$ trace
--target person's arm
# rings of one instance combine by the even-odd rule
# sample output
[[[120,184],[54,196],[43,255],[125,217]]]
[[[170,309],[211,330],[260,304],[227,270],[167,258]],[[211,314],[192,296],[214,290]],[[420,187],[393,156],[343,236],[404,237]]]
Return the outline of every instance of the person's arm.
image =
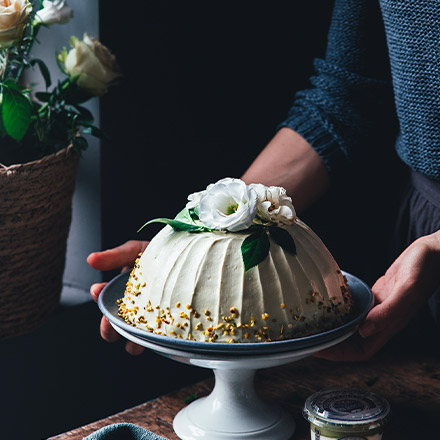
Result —
[[[261,183],[267,186],[271,185],[284,187],[292,200],[296,211],[300,213],[324,193],[330,182],[329,174],[325,165],[320,157],[307,141],[294,131],[288,128],[281,128],[271,141],[263,150],[241,178],[248,184],[253,183]]]

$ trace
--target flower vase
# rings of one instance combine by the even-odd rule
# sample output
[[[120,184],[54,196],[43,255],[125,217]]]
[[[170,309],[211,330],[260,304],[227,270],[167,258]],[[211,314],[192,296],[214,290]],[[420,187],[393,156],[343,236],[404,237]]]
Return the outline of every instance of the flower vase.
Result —
[[[5,339],[32,332],[44,323],[56,309],[59,304],[65,262],[66,246],[71,220],[72,201],[79,158],[79,154],[71,146],[36,161],[8,166],[0,166],[0,339]]]

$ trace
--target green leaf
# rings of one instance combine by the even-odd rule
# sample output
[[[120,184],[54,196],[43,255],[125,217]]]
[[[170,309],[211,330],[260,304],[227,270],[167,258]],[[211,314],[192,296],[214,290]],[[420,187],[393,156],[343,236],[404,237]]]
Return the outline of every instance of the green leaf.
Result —
[[[79,113],[81,117],[82,120],[89,120],[87,121],[93,122],[94,120],[93,114],[86,108],[78,105],[75,105],[75,107]]]
[[[197,213],[196,208],[191,208],[189,209],[185,207],[185,208],[180,211],[175,218],[175,220],[181,221],[186,223],[195,224],[195,222],[199,220],[198,211]]]
[[[19,141],[23,138],[27,131],[31,122],[32,105],[29,97],[14,87],[9,87],[5,83],[3,87],[2,118],[4,127],[7,134],[17,141]]]
[[[190,215],[193,220],[199,220],[199,205],[198,205],[193,208],[190,208],[189,211]]]
[[[24,90],[25,88],[17,83],[16,81],[11,78],[7,78],[4,83],[4,86],[8,87],[20,92]]]
[[[100,129],[97,127],[91,125],[87,125],[82,131],[84,135],[85,134],[91,135],[97,138],[102,139],[108,140],[110,139],[108,135]],[[85,125],[86,123],[78,120],[76,125]]]
[[[292,237],[288,231],[282,228],[274,226],[269,227],[269,231],[271,239],[285,250],[294,255],[296,255],[296,246],[294,241]]]
[[[33,59],[29,62],[32,66],[36,64],[39,66],[40,70],[41,73],[45,82],[46,88],[47,90],[51,85],[51,78],[49,70],[44,62],[40,59]]]
[[[242,256],[245,268],[245,272],[246,271],[257,265],[265,259],[269,253],[270,243],[267,233],[265,228],[261,227],[245,239],[242,244],[241,247]]]
[[[180,221],[186,223],[193,223],[190,212],[189,211],[186,207],[180,211],[176,216],[174,220]]]
[[[44,102],[49,102],[50,99],[52,95],[48,92],[37,92],[36,91],[35,96],[39,101]]]
[[[88,148],[88,143],[86,139],[80,136],[75,136],[72,140],[72,145],[74,149],[77,153],[81,153],[79,152],[84,151]]]
[[[145,227],[150,224],[155,222],[164,223],[171,226],[174,230],[178,231],[197,232],[209,231],[211,229],[205,228],[207,227],[186,223],[178,220],[172,219],[161,218],[157,218],[149,221],[142,226],[137,232],[139,232]]]
[[[81,75],[77,75],[72,77],[69,77],[60,82],[57,87],[59,95],[65,100],[66,104],[70,104],[76,106],[84,103],[93,97],[88,93],[83,90],[78,86],[77,81]]]
[[[75,47],[75,46],[79,41],[78,37],[74,36],[71,36],[69,40],[70,45],[72,48]]]
[[[58,66],[61,72],[67,75],[69,75],[68,74],[65,69],[63,64],[64,64],[67,57],[68,53],[67,49],[64,47],[61,52],[54,54],[56,55],[55,58]]]

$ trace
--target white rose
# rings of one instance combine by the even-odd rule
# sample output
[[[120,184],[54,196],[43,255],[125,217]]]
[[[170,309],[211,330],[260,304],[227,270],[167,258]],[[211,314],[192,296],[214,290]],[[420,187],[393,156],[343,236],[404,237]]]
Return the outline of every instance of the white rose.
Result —
[[[8,48],[13,44],[21,39],[29,14],[32,9],[32,7],[28,0],[0,0],[0,49]]]
[[[256,214],[256,202],[257,196],[254,190],[249,188],[241,179],[225,178],[215,184],[209,185],[200,198],[199,213],[199,217],[202,223],[209,228],[234,232],[246,229],[252,224]]]
[[[277,224],[291,225],[296,220],[296,213],[290,197],[286,195],[286,191],[284,188],[275,186],[268,187],[261,184],[251,184],[250,187],[256,192],[258,197],[257,202],[257,214],[262,220]]]
[[[83,42],[74,37],[70,39],[73,47],[65,57],[64,62],[66,72],[71,76],[80,75],[78,82],[78,86],[89,93],[94,96],[102,96],[107,92],[108,86],[112,84],[120,76],[115,58],[108,48],[103,45],[95,38],[91,38],[84,34]]]
[[[59,24],[64,24],[68,22],[73,16],[73,11],[67,4],[65,0],[55,0],[51,1],[47,0],[44,0],[42,9],[38,11],[35,17],[35,23],[37,24],[41,23],[46,25]]]

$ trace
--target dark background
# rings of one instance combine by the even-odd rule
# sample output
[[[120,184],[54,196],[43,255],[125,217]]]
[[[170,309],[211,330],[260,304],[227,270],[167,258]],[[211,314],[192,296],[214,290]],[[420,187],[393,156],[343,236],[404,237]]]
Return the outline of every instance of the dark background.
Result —
[[[308,86],[308,79],[313,70],[313,59],[324,54],[332,1],[264,1],[223,2],[189,1],[136,2],[136,18],[129,8],[109,9],[109,1],[101,2],[101,40],[116,54],[123,76],[122,82],[101,100],[101,123],[112,139],[104,144],[102,152],[103,192],[103,245],[111,248],[129,239],[150,238],[160,226],[153,225],[140,235],[135,231],[148,220],[157,217],[174,217],[185,205],[187,196],[224,177],[240,177],[260,151],[275,134],[277,125],[285,118],[296,91]],[[115,21],[125,29],[115,33]]]

